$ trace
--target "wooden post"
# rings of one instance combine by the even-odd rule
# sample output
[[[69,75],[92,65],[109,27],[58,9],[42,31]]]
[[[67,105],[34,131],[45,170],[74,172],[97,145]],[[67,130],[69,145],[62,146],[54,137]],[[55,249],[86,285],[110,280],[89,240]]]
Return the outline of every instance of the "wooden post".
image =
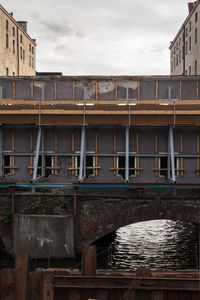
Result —
[[[15,271],[16,275],[15,286],[15,300],[27,300],[28,296],[28,281],[29,263],[29,258],[27,254],[17,254],[15,257]]]
[[[82,250],[82,275],[85,276],[95,276],[96,274],[96,247],[94,246],[87,245],[83,245]]]
[[[38,271],[30,272],[29,275],[29,300],[42,300],[42,293],[41,295],[42,290],[41,285],[42,283],[41,278],[41,274],[42,274],[41,270],[36,270]]]
[[[42,300],[54,300],[54,272],[52,271],[43,271],[42,274],[42,285],[43,289],[42,294]]]
[[[14,185],[12,188],[11,186],[11,191],[12,205],[12,213],[14,216],[15,212],[15,190]]]

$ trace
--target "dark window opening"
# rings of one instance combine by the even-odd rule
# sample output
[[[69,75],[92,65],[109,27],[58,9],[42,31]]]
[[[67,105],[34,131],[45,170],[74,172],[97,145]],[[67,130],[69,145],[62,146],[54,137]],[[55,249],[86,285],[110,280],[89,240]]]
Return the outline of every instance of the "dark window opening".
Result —
[[[160,160],[160,176],[164,176],[166,179],[168,176],[168,157],[161,157]],[[162,170],[163,169],[165,170]]]
[[[11,167],[11,157],[9,155],[5,155],[4,158],[4,175],[12,174],[11,173],[11,168],[8,167]]]
[[[197,43],[197,28],[195,28],[195,43]]]
[[[10,69],[6,68],[6,76],[9,76],[9,70]]]
[[[118,167],[119,169],[117,173],[122,176],[123,179],[125,179],[125,169],[126,157],[124,156],[119,156],[118,159]],[[130,168],[134,168],[136,167],[135,164],[135,157],[129,157],[129,176],[135,175],[135,170],[130,170]],[[119,170],[122,168],[124,170]]]
[[[87,177],[94,174],[94,168],[93,170],[94,165],[94,161],[93,156],[86,156],[86,177]],[[80,156],[77,156],[76,159],[77,160],[76,167],[79,168],[79,170],[77,170],[76,174],[79,174],[80,169]]]
[[[15,37],[15,27],[13,27],[13,37]]]
[[[197,75],[197,60],[195,60],[195,75]]]
[[[7,33],[6,36],[6,48],[9,48],[9,38]]]
[[[13,54],[15,54],[15,40],[13,40]]]
[[[45,177],[47,177],[53,174],[53,170],[50,168],[52,168],[52,156],[45,156]],[[49,167],[50,169],[48,169]]]
[[[9,25],[8,24],[8,20],[6,20],[6,30],[8,30]]]
[[[42,172],[42,157],[43,156],[39,155],[38,160],[37,176],[41,176]]]
[[[196,11],[195,16],[195,22],[197,22],[198,18],[198,13]]]
[[[20,42],[22,43],[23,42],[23,38],[21,33],[20,38]]]

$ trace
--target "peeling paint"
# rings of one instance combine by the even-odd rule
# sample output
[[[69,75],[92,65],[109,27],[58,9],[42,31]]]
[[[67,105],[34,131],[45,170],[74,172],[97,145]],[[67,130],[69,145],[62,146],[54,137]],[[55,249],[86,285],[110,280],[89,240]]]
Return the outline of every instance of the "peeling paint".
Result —
[[[100,93],[105,93],[112,92],[115,88],[115,83],[107,81],[108,82],[99,82],[98,91]]]
[[[135,90],[139,87],[138,86],[137,81],[122,81],[124,82],[120,82],[118,85],[118,87],[129,88]]]

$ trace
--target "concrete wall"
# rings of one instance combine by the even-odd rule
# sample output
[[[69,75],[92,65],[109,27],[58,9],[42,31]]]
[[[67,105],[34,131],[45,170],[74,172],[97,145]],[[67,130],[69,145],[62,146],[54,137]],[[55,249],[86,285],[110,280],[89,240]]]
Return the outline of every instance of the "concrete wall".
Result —
[[[13,235],[14,247],[14,254],[19,253],[28,253],[33,258],[48,258],[46,257],[55,258],[59,258],[74,257],[74,220],[73,216],[53,216],[19,215],[14,215],[14,231]]]

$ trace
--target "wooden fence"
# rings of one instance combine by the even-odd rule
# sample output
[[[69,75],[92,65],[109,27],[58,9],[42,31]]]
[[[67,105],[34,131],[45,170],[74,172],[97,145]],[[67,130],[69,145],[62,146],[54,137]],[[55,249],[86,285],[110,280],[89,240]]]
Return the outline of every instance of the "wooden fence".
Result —
[[[83,248],[82,273],[77,270],[72,272],[66,269],[40,269],[33,272],[29,271],[29,260],[28,255],[16,255],[15,269],[4,269],[0,271],[0,300],[86,300],[90,299],[107,300],[200,300],[200,284],[198,271],[158,272],[151,272],[150,270],[140,269],[134,273],[126,272],[120,272],[108,271],[97,272],[95,267],[96,259],[94,248],[88,247]]]

